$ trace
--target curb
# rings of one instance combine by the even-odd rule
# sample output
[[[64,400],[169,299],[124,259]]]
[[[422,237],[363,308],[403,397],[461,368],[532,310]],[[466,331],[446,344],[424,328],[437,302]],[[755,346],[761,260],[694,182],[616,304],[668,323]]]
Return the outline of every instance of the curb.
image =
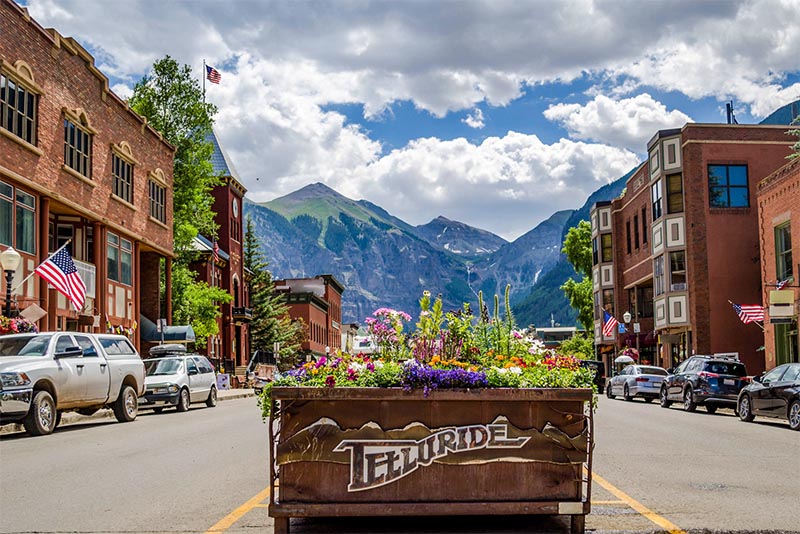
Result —
[[[74,412],[68,412],[63,414],[59,427],[80,422],[102,419],[114,419],[113,409],[108,408],[103,408],[88,417]],[[251,388],[244,390],[230,390],[218,392],[218,402],[229,400],[233,400],[257,396]],[[12,433],[25,432],[23,424],[12,423],[0,426],[0,435],[8,434]]]

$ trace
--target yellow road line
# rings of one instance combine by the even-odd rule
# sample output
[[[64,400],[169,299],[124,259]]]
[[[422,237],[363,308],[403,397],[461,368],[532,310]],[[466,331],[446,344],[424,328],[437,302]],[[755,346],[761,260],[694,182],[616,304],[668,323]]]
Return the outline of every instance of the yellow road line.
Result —
[[[593,471],[592,476],[592,480],[623,501],[640,514],[657,525],[667,530],[669,534],[686,534],[686,532],[669,521],[665,518],[657,514],[622,491],[595,473]]]
[[[260,507],[262,502],[270,496],[270,488],[268,487],[263,490],[255,496],[223,518],[210,528],[205,534],[218,534],[223,532],[229,528],[246,513],[257,507]]]
[[[626,501],[620,500],[592,500],[591,503],[593,505],[601,505],[622,504],[627,504]]]

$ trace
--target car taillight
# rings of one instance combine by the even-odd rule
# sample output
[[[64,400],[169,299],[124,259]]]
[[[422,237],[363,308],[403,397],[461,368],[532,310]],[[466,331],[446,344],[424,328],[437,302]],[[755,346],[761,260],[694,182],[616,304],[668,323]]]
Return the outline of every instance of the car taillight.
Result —
[[[649,378],[645,377],[638,377],[634,380],[637,382],[648,382],[649,380]]]
[[[711,378],[719,378],[720,376],[719,374],[710,372],[703,371],[698,373],[699,376],[706,379]]]

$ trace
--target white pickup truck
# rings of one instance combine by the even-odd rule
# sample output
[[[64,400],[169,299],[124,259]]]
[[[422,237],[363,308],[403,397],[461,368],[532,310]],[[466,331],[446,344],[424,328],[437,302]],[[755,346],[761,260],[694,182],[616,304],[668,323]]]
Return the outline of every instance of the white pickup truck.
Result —
[[[120,335],[71,332],[44,332],[0,336],[0,424],[21,423],[30,435],[44,435],[52,433],[60,422],[62,411],[75,411],[88,416],[102,408],[112,408],[117,420],[121,422],[132,422],[138,414],[138,397],[144,393],[145,374],[144,365],[136,349],[126,337]]]

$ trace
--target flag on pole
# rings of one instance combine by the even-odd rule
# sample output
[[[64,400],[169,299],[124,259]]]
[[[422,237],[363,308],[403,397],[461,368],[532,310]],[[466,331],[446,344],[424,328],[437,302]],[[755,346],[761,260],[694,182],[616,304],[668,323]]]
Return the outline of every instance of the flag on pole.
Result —
[[[784,279],[786,280],[778,281],[776,284],[776,290],[780,290],[782,289],[789,283],[790,279]]]
[[[605,337],[610,337],[614,332],[619,323],[611,314],[604,310],[604,324],[602,330],[602,332]]]
[[[34,272],[46,280],[60,292],[67,297],[78,311],[82,309],[85,301],[86,293],[86,286],[81,278],[69,253],[66,248],[62,248],[55,253],[36,268]]]
[[[764,321],[764,310],[763,306],[757,305],[740,305],[735,303],[731,303],[732,306],[742,322],[746,324],[751,322]]]
[[[214,68],[210,66],[206,65],[207,75],[207,79],[211,82],[215,84],[219,84],[221,80],[221,74]]]
[[[216,240],[214,240],[213,247],[213,258],[215,263],[219,262],[219,248],[218,244]]]

